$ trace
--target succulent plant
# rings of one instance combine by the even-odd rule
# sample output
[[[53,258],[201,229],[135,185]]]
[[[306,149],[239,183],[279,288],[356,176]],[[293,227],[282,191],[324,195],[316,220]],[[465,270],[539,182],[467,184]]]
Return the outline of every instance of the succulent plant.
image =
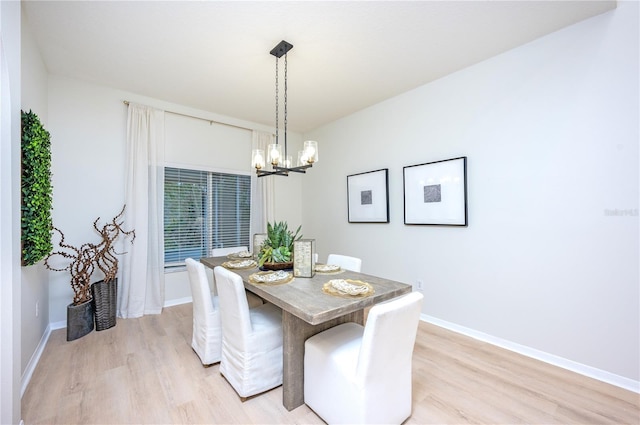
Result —
[[[259,255],[259,265],[262,266],[265,262],[274,263],[282,263],[292,261],[293,249],[293,242],[303,237],[300,233],[301,226],[298,227],[295,233],[289,230],[286,222],[275,222],[272,224],[267,222],[267,237],[260,248]]]

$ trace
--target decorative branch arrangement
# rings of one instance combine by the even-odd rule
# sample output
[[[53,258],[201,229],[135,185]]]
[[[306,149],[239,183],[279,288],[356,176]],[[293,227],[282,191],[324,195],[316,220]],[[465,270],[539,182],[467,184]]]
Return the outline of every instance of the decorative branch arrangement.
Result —
[[[55,227],[53,229],[59,233],[61,237],[59,245],[63,250],[51,252],[46,258],[44,263],[47,269],[54,271],[69,271],[71,275],[71,287],[74,292],[73,305],[81,304],[91,299],[90,286],[90,279],[94,269],[94,261],[96,252],[95,245],[86,243],[77,248],[64,242],[65,238],[62,231]],[[56,256],[60,256],[72,261],[66,267],[62,268],[57,268],[50,265],[49,261]]]
[[[96,267],[105,274],[104,282],[109,282],[115,279],[118,269],[118,260],[116,256],[124,253],[117,253],[113,245],[121,234],[127,237],[132,236],[131,244],[135,238],[135,230],[126,231],[122,228],[123,222],[121,220],[126,204],[117,215],[100,229],[98,225],[99,217],[93,223],[94,229],[102,236],[102,240],[99,244],[84,243],[79,248],[65,243],[64,233],[56,227],[52,228],[59,233],[61,237],[59,244],[61,250],[50,253],[45,260],[45,266],[51,271],[69,271],[71,275],[71,286],[74,293],[73,305],[78,305],[91,299],[91,277]],[[71,261],[66,267],[62,268],[53,267],[48,261],[57,256],[62,257]]]
[[[121,255],[125,253],[117,253],[113,245],[121,234],[127,237],[131,236],[131,244],[135,239],[135,230],[125,231],[122,227],[124,221],[119,221],[123,216],[126,204],[117,216],[113,218],[110,223],[105,224],[100,230],[97,225],[100,218],[99,216],[93,223],[94,228],[102,237],[102,242],[95,246],[96,252],[96,265],[105,275],[104,281],[108,283],[115,279],[118,271],[118,259],[115,255]]]

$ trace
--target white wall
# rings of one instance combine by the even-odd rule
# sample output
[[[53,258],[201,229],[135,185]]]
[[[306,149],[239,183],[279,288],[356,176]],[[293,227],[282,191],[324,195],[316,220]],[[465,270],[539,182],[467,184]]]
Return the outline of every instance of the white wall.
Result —
[[[21,280],[21,371],[24,375],[25,370],[44,334],[49,323],[48,301],[49,295],[48,273],[42,260],[35,265],[21,268]],[[22,62],[21,79],[21,109],[25,111],[32,111],[37,114],[45,128],[48,129],[47,72],[31,33],[31,29],[25,15],[23,13],[21,32],[21,58]]]
[[[20,265],[20,127],[20,78],[21,64],[20,57],[21,23],[20,2],[0,2],[0,112],[0,181],[0,424],[16,424],[21,420],[20,397],[20,365],[21,355],[20,302],[21,298]]]
[[[66,243],[76,246],[97,240],[98,236],[92,226],[93,221],[99,217],[108,221],[119,212],[124,202],[124,139],[126,132],[126,107],[112,90],[54,77],[49,78],[49,126],[52,148],[53,224],[64,233]],[[70,275],[66,272],[50,272],[49,318],[51,322],[66,321],[66,306],[72,302],[73,294],[70,285]],[[54,233],[54,251],[58,248],[59,237]]]
[[[68,243],[76,245],[95,240],[96,236],[91,224],[98,217],[109,219],[119,212],[124,200],[124,164],[127,110],[123,100],[149,105],[158,108],[264,131],[273,131],[270,127],[263,126],[188,108],[118,90],[52,75],[49,79],[49,127],[52,137],[53,206],[53,224],[62,230]],[[166,113],[166,157],[171,163],[223,170],[250,171],[251,133],[246,130]],[[66,307],[72,299],[68,272],[50,272],[50,307],[49,320],[54,323],[66,321]],[[276,189],[280,201],[275,215],[296,223],[301,223],[301,211],[299,203],[300,179],[289,177],[289,182],[278,182]],[[165,305],[171,305],[191,296],[185,271],[166,274]],[[300,134],[289,134],[293,147],[300,144]]]
[[[321,259],[333,251],[363,258],[363,271],[409,283],[425,280],[423,314],[632,380],[639,381],[639,244],[638,209],[639,175],[638,2],[621,2],[618,9],[582,22],[330,124],[305,135],[320,142],[321,162],[306,176],[303,185],[303,225],[309,237],[316,237]],[[467,155],[469,226],[465,228],[403,225],[403,166],[423,163]],[[347,224],[346,175],[389,167],[390,224]],[[630,215],[610,215],[615,209]]]

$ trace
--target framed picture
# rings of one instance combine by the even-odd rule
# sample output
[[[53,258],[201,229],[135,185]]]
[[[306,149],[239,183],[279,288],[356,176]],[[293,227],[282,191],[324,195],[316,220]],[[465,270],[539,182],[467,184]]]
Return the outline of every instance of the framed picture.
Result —
[[[347,176],[348,208],[348,222],[353,223],[361,222],[364,223],[389,223],[388,169],[381,169],[373,171],[357,174]]]
[[[404,194],[404,223],[408,225],[432,225],[467,226],[467,204],[466,157],[451,159],[404,167],[403,172]]]

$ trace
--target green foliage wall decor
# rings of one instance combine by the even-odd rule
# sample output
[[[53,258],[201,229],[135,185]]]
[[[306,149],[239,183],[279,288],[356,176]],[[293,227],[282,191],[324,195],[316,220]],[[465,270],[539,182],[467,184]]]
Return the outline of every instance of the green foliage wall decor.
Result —
[[[22,159],[21,194],[22,194],[21,217],[22,264],[26,266],[35,264],[49,254],[52,250],[52,220],[51,216],[52,204],[51,165],[51,155],[50,134],[42,125],[37,115],[31,111],[27,112],[21,111],[22,131],[21,145]]]

